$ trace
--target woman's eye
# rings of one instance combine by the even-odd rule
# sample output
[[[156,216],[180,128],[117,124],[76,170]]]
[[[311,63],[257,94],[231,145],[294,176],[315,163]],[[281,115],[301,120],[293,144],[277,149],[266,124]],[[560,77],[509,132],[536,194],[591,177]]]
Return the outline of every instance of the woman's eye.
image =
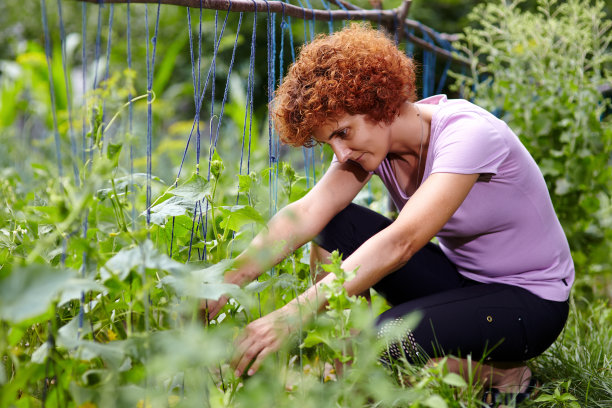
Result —
[[[337,135],[342,139],[346,138],[348,135],[348,129],[345,128],[338,131]]]

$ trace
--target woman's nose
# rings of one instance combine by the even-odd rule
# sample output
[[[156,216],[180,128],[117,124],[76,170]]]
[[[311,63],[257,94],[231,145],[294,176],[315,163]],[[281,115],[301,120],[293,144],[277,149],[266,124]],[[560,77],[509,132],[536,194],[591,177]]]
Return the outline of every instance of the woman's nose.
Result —
[[[350,157],[351,151],[351,149],[341,143],[337,143],[334,150],[337,158],[341,163],[345,163]]]

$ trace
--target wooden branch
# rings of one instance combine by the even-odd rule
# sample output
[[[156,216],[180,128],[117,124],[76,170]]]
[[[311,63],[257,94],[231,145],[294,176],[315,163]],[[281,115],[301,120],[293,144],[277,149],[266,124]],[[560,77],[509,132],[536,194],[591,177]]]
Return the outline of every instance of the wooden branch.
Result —
[[[404,28],[406,17],[409,11],[412,1],[413,0],[405,0],[399,8],[397,17],[399,21],[399,24],[397,29],[398,33],[398,38],[401,43],[404,33]]]
[[[334,0],[344,6],[348,10],[325,10],[304,8],[275,0],[268,1],[262,0],[130,0],[131,4],[140,3],[173,5],[194,8],[200,8],[224,11],[241,12],[269,12],[307,20],[311,19],[323,21],[344,20],[367,20],[382,23],[391,28],[395,25],[396,16],[407,14],[411,1],[407,0],[398,8],[390,10],[370,10],[358,8],[342,0]],[[408,35],[408,40],[423,48],[435,53],[443,59],[450,59],[469,66],[469,60],[455,55],[442,48],[423,40],[413,35]],[[457,39],[457,35],[438,34],[430,28],[414,20],[408,19],[403,19],[403,25],[409,27],[423,31],[433,38],[437,36],[448,41],[453,41]],[[128,0],[77,0],[97,4],[103,3],[127,4]]]

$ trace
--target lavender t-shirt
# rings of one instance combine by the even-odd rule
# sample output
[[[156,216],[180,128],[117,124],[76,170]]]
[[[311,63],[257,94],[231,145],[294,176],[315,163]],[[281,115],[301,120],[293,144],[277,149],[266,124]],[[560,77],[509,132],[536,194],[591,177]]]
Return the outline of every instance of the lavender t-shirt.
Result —
[[[448,100],[445,95],[438,95],[417,102],[439,106],[432,119],[429,146],[423,180],[433,173],[482,174],[463,203],[437,235],[441,248],[463,276],[484,283],[503,283],[522,287],[545,299],[562,302],[567,299],[574,280],[574,268],[567,240],[553,208],[544,179],[537,165],[524,146],[506,124],[485,110],[465,100]],[[409,198],[399,186],[389,162],[386,158],[375,172],[387,187],[396,206],[401,210]]]

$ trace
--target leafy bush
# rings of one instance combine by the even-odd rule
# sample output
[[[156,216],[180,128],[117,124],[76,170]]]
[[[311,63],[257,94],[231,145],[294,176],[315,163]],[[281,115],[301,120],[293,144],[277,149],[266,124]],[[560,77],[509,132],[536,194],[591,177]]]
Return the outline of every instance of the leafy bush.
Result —
[[[610,44],[612,40],[612,22],[604,18],[604,2],[539,0],[537,12],[522,12],[517,2],[498,1],[480,5],[470,14],[471,28],[466,29],[462,39],[456,47],[473,61],[468,72],[453,74],[457,80],[456,87],[477,104],[499,114],[517,134],[538,163],[545,177],[556,210],[568,238],[577,270],[581,274],[611,271],[612,218],[610,213],[612,133],[610,116],[603,117],[611,102],[602,95],[600,86],[612,83]]]

